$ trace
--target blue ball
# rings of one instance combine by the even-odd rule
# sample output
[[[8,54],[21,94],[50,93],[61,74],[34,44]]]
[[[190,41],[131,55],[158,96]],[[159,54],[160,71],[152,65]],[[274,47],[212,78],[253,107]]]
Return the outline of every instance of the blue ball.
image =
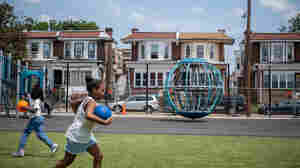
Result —
[[[107,106],[101,105],[97,105],[94,110],[94,114],[100,118],[106,120],[112,116],[112,112]]]

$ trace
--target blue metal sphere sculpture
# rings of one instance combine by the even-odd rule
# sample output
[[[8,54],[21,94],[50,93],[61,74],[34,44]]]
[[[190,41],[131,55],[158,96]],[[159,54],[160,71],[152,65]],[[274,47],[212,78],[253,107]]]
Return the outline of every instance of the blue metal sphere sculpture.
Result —
[[[214,111],[217,104],[219,104],[222,99],[224,90],[224,84],[222,76],[220,70],[213,65],[208,63],[206,59],[191,58],[187,58],[177,63],[172,69],[171,69],[164,87],[167,91],[167,100],[169,104],[176,113],[185,117],[194,119],[195,118],[200,118],[208,115]]]

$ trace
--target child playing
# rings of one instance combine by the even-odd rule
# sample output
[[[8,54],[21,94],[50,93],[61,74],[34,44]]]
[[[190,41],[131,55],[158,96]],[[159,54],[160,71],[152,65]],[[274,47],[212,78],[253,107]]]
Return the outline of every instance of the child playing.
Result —
[[[94,128],[96,123],[104,125],[108,125],[112,123],[112,118],[105,120],[102,119],[93,114],[93,112],[96,106],[96,99],[103,99],[104,97],[105,89],[104,82],[99,80],[94,79],[88,76],[86,78],[86,84],[88,95],[81,100],[77,101],[75,100],[71,100],[71,105],[74,113],[76,114],[73,122],[67,130],[66,133],[67,143],[65,147],[65,155],[63,160],[57,161],[56,168],[64,168],[72,164],[77,155],[82,152],[87,152],[92,155],[94,159],[93,162],[93,168],[101,168],[101,162],[103,159],[103,155],[92,132],[93,128]],[[76,97],[71,97],[73,99]]]
[[[43,93],[42,89],[37,86],[32,90],[31,96],[32,100],[30,103],[30,106],[25,108],[27,110],[31,113],[31,118],[28,123],[20,140],[19,145],[17,152],[13,153],[12,155],[16,157],[23,157],[24,155],[24,150],[27,140],[28,136],[32,133],[33,129],[36,133],[38,138],[43,142],[49,147],[51,152],[56,152],[58,148],[58,145],[53,143],[47,136],[43,130],[44,124],[44,118],[41,114],[41,101],[43,98]]]

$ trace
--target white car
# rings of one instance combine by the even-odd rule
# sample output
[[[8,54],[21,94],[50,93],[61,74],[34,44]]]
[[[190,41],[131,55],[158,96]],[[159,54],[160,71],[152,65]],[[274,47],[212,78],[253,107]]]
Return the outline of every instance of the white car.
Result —
[[[111,103],[110,105],[115,112],[122,112],[123,105],[125,105],[127,111],[128,110],[143,110],[148,112],[152,112],[158,110],[159,108],[159,102],[156,96],[154,95],[150,95],[149,93],[148,98],[148,107],[147,104],[146,100],[146,95],[136,95],[130,96],[124,101],[120,101],[115,103]]]

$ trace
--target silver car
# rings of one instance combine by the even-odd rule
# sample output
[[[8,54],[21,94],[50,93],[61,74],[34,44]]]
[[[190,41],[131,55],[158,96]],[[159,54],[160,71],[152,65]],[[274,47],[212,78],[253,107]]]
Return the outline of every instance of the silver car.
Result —
[[[125,105],[127,111],[128,110],[143,110],[148,112],[152,112],[158,110],[159,108],[159,102],[156,96],[154,95],[148,95],[148,107],[147,104],[147,99],[146,95],[132,95],[134,96],[129,96],[125,101],[121,101],[114,103],[111,104],[112,109],[116,112],[122,112],[123,105]]]

